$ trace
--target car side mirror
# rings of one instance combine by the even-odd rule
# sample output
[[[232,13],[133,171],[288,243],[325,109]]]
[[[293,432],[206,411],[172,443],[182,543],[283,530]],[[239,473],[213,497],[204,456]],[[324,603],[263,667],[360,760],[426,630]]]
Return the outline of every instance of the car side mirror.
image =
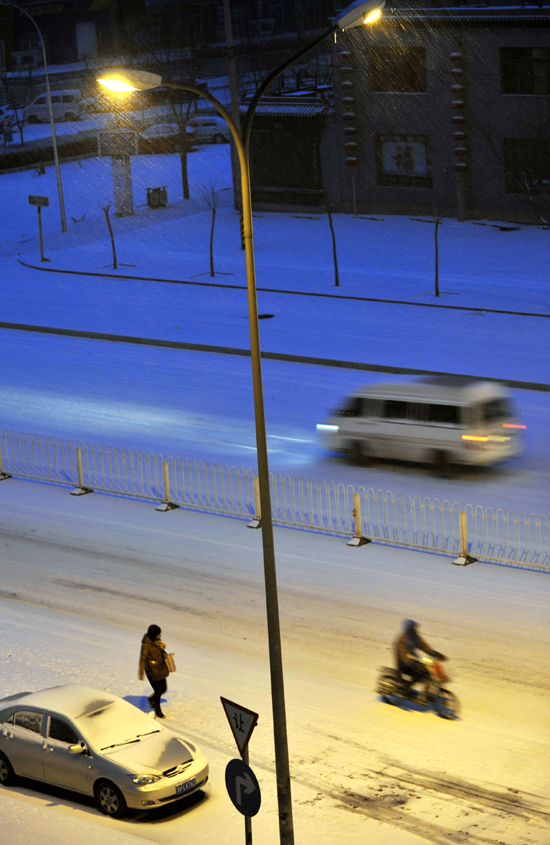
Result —
[[[87,752],[87,747],[82,741],[81,743],[70,745],[68,749],[69,753],[74,755],[77,754],[82,754]]]

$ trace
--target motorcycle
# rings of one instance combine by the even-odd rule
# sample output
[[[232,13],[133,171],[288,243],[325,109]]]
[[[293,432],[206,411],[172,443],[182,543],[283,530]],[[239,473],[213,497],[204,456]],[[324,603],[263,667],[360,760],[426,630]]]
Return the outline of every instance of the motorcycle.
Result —
[[[455,694],[442,685],[451,680],[445,671],[441,663],[432,657],[423,656],[420,660],[425,666],[429,673],[429,681],[419,681],[425,689],[417,690],[412,688],[412,681],[406,681],[397,670],[389,667],[382,667],[377,682],[376,691],[385,703],[398,704],[399,700],[430,706],[441,718],[452,719],[458,718],[460,707],[459,702]]]

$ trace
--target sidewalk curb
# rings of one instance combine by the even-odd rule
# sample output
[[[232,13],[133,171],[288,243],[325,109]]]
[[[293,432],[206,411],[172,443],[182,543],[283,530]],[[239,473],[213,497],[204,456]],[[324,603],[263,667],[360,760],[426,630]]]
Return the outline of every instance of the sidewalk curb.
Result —
[[[546,392],[550,392],[550,384],[497,378],[493,377],[384,365],[281,353],[262,351],[261,355],[262,359],[357,370],[397,374],[459,377],[477,380],[488,380],[514,388]],[[0,321],[0,329],[23,331],[86,339],[195,351],[231,355],[250,358],[250,349],[219,346],[113,334],[16,323]]]
[[[456,306],[432,303],[424,303],[348,295],[301,291],[287,290],[257,287],[258,292],[271,293],[351,301],[370,302],[459,311],[487,313],[550,319],[550,314],[493,309],[478,307]],[[178,280],[120,274],[116,273],[101,273],[89,271],[80,271],[37,266],[25,262],[18,257],[19,264],[28,268],[45,272],[103,278],[111,278],[126,281],[140,281],[171,284],[177,284],[204,287],[210,287],[239,290],[247,290],[247,285],[235,285],[210,282],[199,282],[188,280]]]

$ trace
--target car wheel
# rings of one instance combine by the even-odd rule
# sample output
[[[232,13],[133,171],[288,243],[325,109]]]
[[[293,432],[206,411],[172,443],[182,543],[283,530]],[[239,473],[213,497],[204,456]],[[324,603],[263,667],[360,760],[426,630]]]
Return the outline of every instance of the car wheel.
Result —
[[[225,139],[223,135],[221,134],[216,134],[213,138],[213,142],[217,144],[220,144],[225,143]]]
[[[452,477],[452,465],[448,453],[443,450],[437,450],[434,454],[434,463],[436,476],[447,479]]]
[[[27,122],[30,124],[36,124],[39,122],[38,121],[35,115],[29,115],[27,119]]]
[[[97,784],[94,791],[97,806],[102,813],[113,818],[123,818],[127,812],[127,807],[126,802],[122,793],[114,784],[108,781],[102,781]]]
[[[367,465],[372,462],[372,450],[368,442],[368,441],[363,440],[353,442],[353,451],[356,462],[362,465]]]
[[[16,777],[12,767],[7,757],[0,751],[0,785],[4,786],[8,786],[15,783]]]
[[[78,120],[78,116],[71,112],[69,112],[65,114],[65,120],[68,121],[74,121]]]

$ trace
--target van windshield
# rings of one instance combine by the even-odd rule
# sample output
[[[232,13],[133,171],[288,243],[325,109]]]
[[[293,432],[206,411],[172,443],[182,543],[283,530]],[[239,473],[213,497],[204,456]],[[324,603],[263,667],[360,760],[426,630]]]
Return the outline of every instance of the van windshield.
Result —
[[[360,415],[362,402],[361,397],[350,397],[345,404],[333,411],[333,414],[337,416],[346,416],[355,417]]]
[[[482,404],[480,409],[483,422],[490,422],[512,417],[514,416],[513,410],[508,400],[501,398],[488,401]]]

